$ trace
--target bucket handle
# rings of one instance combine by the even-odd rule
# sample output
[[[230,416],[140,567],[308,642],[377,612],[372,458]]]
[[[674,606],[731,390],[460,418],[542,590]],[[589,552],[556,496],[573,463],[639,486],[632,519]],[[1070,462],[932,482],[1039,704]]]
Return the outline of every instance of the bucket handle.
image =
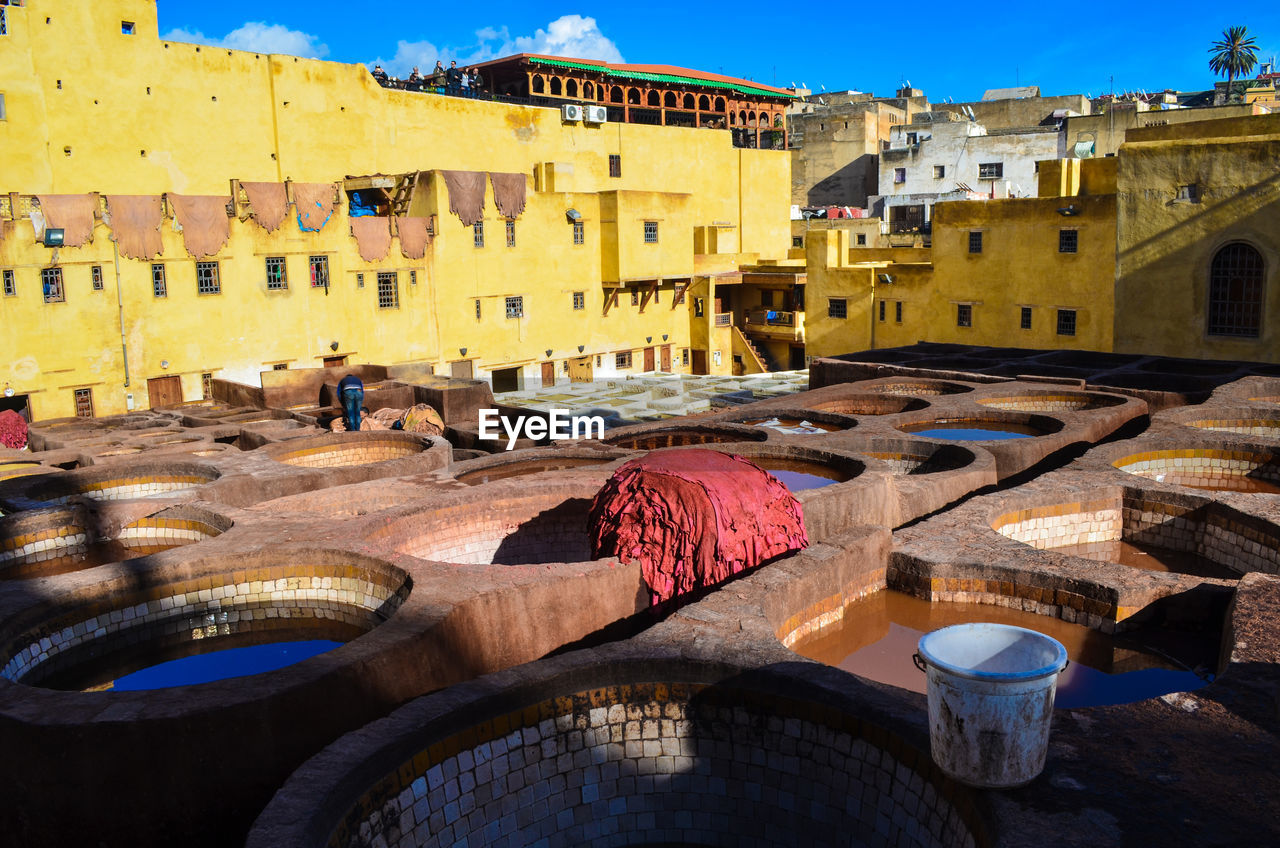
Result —
[[[924,660],[918,652],[912,654],[912,660],[915,666],[922,672],[927,673],[927,665]]]

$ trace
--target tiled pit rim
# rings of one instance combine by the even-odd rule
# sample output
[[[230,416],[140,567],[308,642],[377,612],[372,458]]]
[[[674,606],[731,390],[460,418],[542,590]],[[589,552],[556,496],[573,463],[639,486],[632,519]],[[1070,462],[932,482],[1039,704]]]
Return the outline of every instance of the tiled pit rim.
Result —
[[[1032,391],[1011,395],[991,396],[974,399],[977,404],[994,409],[1027,412],[1071,412],[1107,408],[1121,405],[1132,400],[1125,397],[1089,392],[1055,391]]]
[[[764,427],[762,423],[751,423],[766,421],[773,418],[785,420],[806,420],[814,424],[839,428],[831,432],[851,429],[857,426],[858,422],[856,418],[835,412],[826,412],[809,408],[795,407],[749,407],[750,412],[735,412],[719,420],[728,423],[743,424],[754,427]]]
[[[37,483],[27,490],[26,498],[35,502],[49,505],[65,503],[74,498],[81,497],[97,500],[119,500],[169,494],[178,494],[218,479],[221,473],[214,467],[193,463],[142,462],[135,464],[77,470]]]
[[[749,441],[764,441],[769,438],[769,432],[758,427],[728,423],[711,423],[674,426],[669,424],[661,425],[639,425],[633,428],[620,428],[601,440],[606,444],[621,448],[636,450],[648,450],[670,447],[692,446],[721,443]]]
[[[768,846],[829,843],[834,833],[859,844],[973,846],[991,844],[986,816],[974,793],[944,778],[922,752],[846,707],[803,698],[798,679],[784,695],[741,678],[715,682],[716,674],[697,680],[687,667],[631,668],[617,661],[609,678],[586,671],[523,688],[487,686],[476,702],[423,697],[390,717],[340,740],[300,769],[262,814],[249,837],[248,848],[363,848],[482,844],[488,846],[666,844]]]
[[[946,436],[919,436],[918,431],[926,429],[954,428],[975,429],[998,429],[1004,426],[1015,426],[1035,431],[1031,437],[1058,434],[1064,427],[1063,421],[1055,417],[1041,414],[1016,412],[980,412],[970,413],[961,411],[951,415],[943,414],[935,416],[920,414],[910,416],[897,425],[897,429],[912,436],[947,441]]]
[[[515,471],[519,466],[553,463],[564,460],[572,465],[565,470],[602,470],[605,465],[636,456],[634,452],[616,448],[603,448],[553,447],[524,449],[509,454],[505,452],[496,455],[482,454],[476,458],[455,462],[451,470],[455,479],[465,483],[469,477],[480,476],[488,472]]]
[[[270,458],[282,463],[306,468],[329,468],[373,464],[413,456],[425,451],[432,445],[429,441],[412,434],[390,431],[372,431],[368,432],[337,434],[291,440],[283,444],[267,446],[261,449]]]
[[[1237,448],[1192,447],[1169,449],[1157,449],[1132,454],[1116,459],[1112,464],[1121,471],[1162,482],[1193,487],[1209,487],[1230,482],[1232,478],[1251,477],[1280,484],[1280,455],[1268,448],[1242,446]]]

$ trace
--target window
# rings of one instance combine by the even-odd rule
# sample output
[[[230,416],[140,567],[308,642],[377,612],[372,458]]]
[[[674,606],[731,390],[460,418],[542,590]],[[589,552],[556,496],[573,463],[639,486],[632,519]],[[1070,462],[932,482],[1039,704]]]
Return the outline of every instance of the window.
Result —
[[[505,223],[506,247],[511,248],[516,246],[515,222],[511,220],[507,220]]]
[[[631,304],[633,306],[638,306],[640,300],[639,291],[634,289],[630,292]]]
[[[1057,312],[1057,335],[1074,336],[1076,332],[1077,315],[1076,310],[1059,309]]]
[[[968,252],[971,254],[981,254],[983,251],[983,233],[980,231],[970,231],[968,235]]]
[[[610,154],[608,158],[609,160],[609,178],[621,178],[621,156],[617,154]]]
[[[91,267],[91,282],[92,290],[101,292],[104,288],[104,283],[102,266],[96,265]]]
[[[856,245],[866,245],[866,233],[858,233],[856,237]]]
[[[585,292],[574,292],[572,296],[573,310],[581,310],[585,309]]]
[[[1020,329],[1027,330],[1032,330],[1032,307],[1020,307]]]
[[[167,297],[167,287],[165,267],[163,263],[155,263],[151,267],[154,297],[159,298]]]
[[[895,323],[902,323],[903,319],[903,302],[898,300],[895,304]]]
[[[399,308],[398,285],[398,274],[394,272],[377,272],[377,288],[378,308],[383,309]]]
[[[688,366],[690,361],[690,350],[687,348],[683,348],[681,351],[681,364],[684,366]]]
[[[910,145],[914,145],[918,143],[918,133],[914,132],[907,132],[906,137],[907,143]]]
[[[5,96],[3,92],[0,92],[0,120],[6,120],[7,116],[5,100]],[[2,12],[3,8],[0,8],[0,12]]]
[[[878,318],[880,322],[886,322],[886,314],[887,308],[886,301],[882,300],[878,303],[879,309],[879,314]]]
[[[128,21],[121,21],[121,33],[124,35],[131,35],[135,34],[136,26],[134,22]]]
[[[284,257],[265,257],[267,290],[279,290],[287,288],[287,280],[286,261]]]
[[[832,318],[843,319],[847,318],[847,303],[845,298],[829,298],[828,311],[828,317]]]
[[[474,301],[474,306],[475,316],[476,320],[480,320],[482,315],[481,308],[481,300],[477,298]]]
[[[0,36],[7,35],[7,26],[6,9],[2,6],[0,6]]]
[[[1002,178],[1003,170],[1003,163],[981,163],[979,167],[978,179],[982,180],[991,179],[998,179]]]
[[[65,302],[62,268],[57,267],[42,269],[41,275],[44,303]]]
[[[3,270],[3,290],[4,296],[9,297],[16,296],[16,284],[14,271],[10,269]]]
[[[328,288],[329,282],[329,266],[328,257],[323,255],[309,257],[309,271],[312,288],[320,287]]]
[[[939,165],[934,165],[933,168],[933,173],[934,179],[943,179],[945,176],[945,166]]]
[[[573,224],[573,245],[584,245],[584,235],[585,237],[584,223],[580,221],[575,221]]]
[[[1178,185],[1175,200],[1178,202],[1198,202],[1199,198],[1198,186],[1196,184]]]
[[[197,293],[202,295],[211,294],[220,294],[220,284],[219,263],[215,262],[196,262]]]
[[[654,221],[645,221],[643,227],[644,243],[658,243],[658,222]]]
[[[804,246],[804,241],[803,236],[792,236],[793,247],[799,248]]]
[[[417,273],[416,269],[409,270],[410,284],[412,286],[416,286],[417,282]]]
[[[1071,229],[1062,229],[1059,233],[1059,244],[1058,249],[1060,253],[1077,253],[1078,241],[1078,231]]]
[[[972,327],[972,305],[968,304],[957,304],[957,327]]]
[[[211,372],[206,372],[201,374],[202,382],[202,399],[208,400],[213,398],[213,376]]]
[[[364,273],[357,273],[356,278],[357,288],[364,288]]]
[[[900,167],[894,169],[893,183],[898,184],[905,183],[906,179],[906,167]]]
[[[272,368],[277,371],[284,370],[288,370],[288,362],[282,362],[273,364]]]
[[[92,389],[85,388],[83,389],[76,389],[73,393],[76,417],[90,418],[94,417],[94,413],[92,393]]]
[[[631,351],[627,351],[623,352],[615,353],[615,367],[618,369],[630,369],[632,366],[632,355]]]
[[[684,303],[685,299],[687,286],[681,286],[676,289],[673,298],[673,307],[678,306]]]
[[[476,221],[473,226],[473,245],[477,248],[484,248],[484,228],[483,221]]]
[[[506,317],[509,319],[518,319],[524,317],[523,306],[523,296],[507,296],[505,299],[505,305]]]
[[[1245,243],[1233,243],[1225,246],[1216,253],[1211,263],[1209,287],[1208,334],[1257,338],[1260,334],[1264,273],[1263,258],[1257,250]]]

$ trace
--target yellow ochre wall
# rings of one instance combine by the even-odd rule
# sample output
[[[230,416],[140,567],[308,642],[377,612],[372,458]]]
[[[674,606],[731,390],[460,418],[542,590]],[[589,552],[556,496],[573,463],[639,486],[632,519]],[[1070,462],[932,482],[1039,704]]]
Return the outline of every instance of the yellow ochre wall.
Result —
[[[168,219],[163,225],[168,298],[153,297],[150,263],[121,258],[119,279],[130,386],[125,381],[114,255],[108,229],[99,221],[92,244],[55,251],[36,244],[29,219],[9,221],[0,245],[0,267],[14,271],[18,295],[0,299],[0,382],[30,396],[34,418],[72,415],[74,388],[92,388],[97,415],[124,412],[127,394],[145,408],[147,378],[180,374],[186,400],[200,397],[202,372],[256,384],[259,371],[281,361],[298,368],[318,365],[334,340],[351,363],[425,361],[447,374],[453,360],[470,359],[481,378],[494,368],[516,367],[536,386],[542,360],[553,360],[560,380],[566,358],[600,354],[596,377],[613,374],[611,352],[633,350],[638,372],[647,338],[668,334],[675,371],[695,323],[690,300],[672,309],[675,288],[709,263],[695,258],[694,231],[715,226],[722,233],[719,251],[743,262],[787,256],[790,155],[785,151],[735,149],[725,131],[620,124],[565,124],[558,111],[381,89],[363,67],[159,41],[154,0],[103,0],[89,4],[31,0],[7,9],[9,32],[0,47],[0,83],[8,118],[0,123],[2,193],[229,194],[229,180],[335,182],[347,175],[446,169],[521,172],[530,176],[527,208],[516,223],[516,246],[507,248],[503,221],[487,193],[484,248],[474,247],[472,230],[451,214],[443,181],[434,176],[419,187],[414,213],[436,214],[438,236],[423,261],[403,259],[397,242],[383,262],[361,261],[347,226],[344,201],[320,234],[303,233],[291,216],[275,235],[233,219],[231,240],[219,255],[222,293],[195,294],[195,263]],[[625,290],[605,317],[606,283],[660,279],[660,293],[641,313]],[[66,303],[43,303],[39,270],[54,264],[64,268]],[[399,309],[378,309],[376,272],[398,272]],[[264,257],[287,256],[289,284],[285,291],[266,290]],[[329,256],[331,283],[328,293],[309,286],[307,257]],[[586,244],[573,246],[570,207],[583,215]],[[523,296],[524,317],[507,319],[505,297]],[[659,220],[659,244],[643,243],[643,220]],[[90,266],[104,266],[104,291],[90,290]],[[621,156],[622,177],[609,178],[608,155]],[[574,291],[584,292],[585,308],[572,309]],[[712,373],[729,373],[728,353]],[[121,21],[134,22],[134,35],[121,34]]]

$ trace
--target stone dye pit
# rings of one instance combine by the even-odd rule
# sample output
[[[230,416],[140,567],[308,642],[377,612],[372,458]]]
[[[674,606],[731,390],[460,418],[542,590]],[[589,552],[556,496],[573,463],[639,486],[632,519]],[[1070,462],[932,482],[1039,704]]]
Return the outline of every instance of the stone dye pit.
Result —
[[[692,446],[743,441],[764,441],[768,436],[767,432],[754,427],[727,425],[711,426],[669,427],[641,432],[632,432],[606,437],[604,443],[617,447],[635,450],[653,450],[662,448]]]
[[[427,445],[422,438],[408,433],[388,432],[351,433],[290,441],[283,445],[271,446],[267,449],[269,456],[281,463],[308,468],[330,468],[374,464],[413,456],[426,450]]]
[[[205,465],[177,463],[162,464],[141,462],[136,464],[114,466],[110,468],[76,470],[35,484],[25,491],[24,506],[64,504],[74,499],[82,498],[97,501],[109,501],[153,497],[168,497],[188,492],[217,479],[221,474],[216,468]]]
[[[1039,391],[1010,396],[986,397],[977,399],[977,403],[990,408],[1010,411],[1050,413],[1055,412],[1071,412],[1104,408],[1117,406],[1125,402],[1125,398],[1097,393]]]
[[[926,438],[959,441],[995,441],[1036,437],[1056,432],[1062,427],[1061,423],[1053,419],[1038,415],[1019,418],[986,416],[943,418],[903,425],[900,429],[904,432]]]
[[[483,467],[456,474],[455,479],[462,483],[473,486],[496,481],[550,472],[595,467],[615,461],[611,457],[556,456],[543,459],[527,459],[491,464],[487,464]]]
[[[1204,490],[1272,494],[1280,494],[1280,460],[1273,451],[1265,449],[1238,449],[1232,450],[1197,447],[1191,448],[1156,450],[1126,456],[1114,462],[1115,467],[1130,474],[1148,478],[1158,483],[1166,483]]]

